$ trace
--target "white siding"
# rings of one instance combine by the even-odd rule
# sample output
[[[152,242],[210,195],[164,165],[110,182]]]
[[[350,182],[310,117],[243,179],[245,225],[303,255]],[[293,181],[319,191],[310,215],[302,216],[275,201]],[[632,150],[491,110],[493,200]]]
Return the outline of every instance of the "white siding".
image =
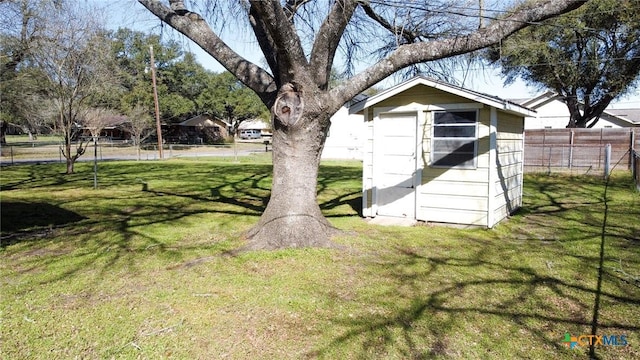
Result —
[[[424,166],[420,189],[417,219],[425,221],[487,226],[488,190],[488,177],[490,165],[489,156],[489,108],[482,108],[478,114],[478,140],[477,167],[473,169],[439,168],[431,167],[429,163],[430,155],[430,145],[431,127],[433,116],[427,113],[423,140]]]
[[[498,122],[496,138],[496,166],[497,176],[494,183],[494,192],[495,196],[492,202],[493,219],[496,223],[505,218],[522,205],[522,183],[523,161],[523,128],[524,126],[522,118],[507,114],[501,113],[498,116]]]
[[[374,217],[377,213],[377,201],[374,189],[376,183],[375,162],[380,160],[375,146],[374,127],[374,115],[386,112],[409,112],[416,111],[418,115],[418,168],[416,174],[420,180],[416,190],[416,219],[430,222],[449,223],[490,227],[501,220],[511,211],[521,205],[522,197],[523,134],[524,114],[516,115],[479,103],[470,102],[470,98],[465,98],[434,88],[422,85],[417,85],[378,102],[373,106],[364,108],[365,136],[363,156],[363,216]],[[444,110],[478,110],[478,139],[476,168],[463,169],[459,168],[431,167],[430,159],[433,111]]]
[[[338,112],[331,117],[331,123],[322,154],[322,158],[327,159],[354,159],[359,160],[363,159],[364,142],[366,138],[364,118],[362,114],[349,114],[347,106],[343,106]]]
[[[364,137],[365,139],[363,153],[363,217],[375,217],[375,203],[373,187],[374,187],[373,170],[373,165],[374,159],[373,148],[374,142],[373,121],[369,121],[370,117],[369,112],[365,111],[364,118]]]

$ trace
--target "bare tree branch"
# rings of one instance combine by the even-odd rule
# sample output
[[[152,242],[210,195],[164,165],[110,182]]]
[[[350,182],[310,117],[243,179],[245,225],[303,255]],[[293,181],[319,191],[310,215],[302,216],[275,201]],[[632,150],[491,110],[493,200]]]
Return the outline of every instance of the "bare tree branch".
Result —
[[[404,27],[398,27],[393,25],[381,16],[377,14],[368,1],[361,1],[360,5],[363,9],[366,15],[386,29],[392,33],[397,34],[404,38],[408,43],[412,43],[416,41],[420,36],[420,35],[407,29],[403,26]]]
[[[275,48],[278,69],[289,69],[289,71],[281,71],[275,75],[278,86],[293,81],[293,75],[297,70],[306,67],[307,62],[300,39],[293,24],[288,18],[284,10],[277,0],[265,1],[257,0],[250,1],[251,7],[261,19],[265,29],[274,43],[280,45]]]
[[[357,2],[352,0],[345,0],[343,1],[336,1],[331,11],[321,26],[316,37],[311,54],[310,66],[314,71],[315,82],[323,89],[328,85],[329,77],[337,49],[343,34],[357,6]]]
[[[300,8],[306,4],[307,3],[311,1],[312,0],[287,0],[286,4],[284,9],[286,14],[290,21],[293,21],[293,18],[298,10]]]
[[[474,51],[496,44],[502,39],[525,27],[556,15],[568,12],[577,8],[586,2],[586,0],[547,0],[542,2],[530,3],[524,5],[511,15],[465,36],[458,36],[441,40],[401,45],[384,59],[371,66],[352,78],[347,82],[331,91],[332,98],[339,103],[343,103],[397,71],[413,64],[441,59]]]
[[[245,59],[234,51],[220,38],[216,35],[204,20],[198,14],[187,11],[181,15],[164,5],[158,0],[137,0],[151,12],[163,21],[198,44],[204,50],[217,60],[224,67],[233,74],[244,84],[252,89],[261,97],[263,101],[273,101],[277,92],[274,80],[272,76],[260,67]]]
[[[277,46],[267,30],[267,26],[254,7],[250,7],[249,12],[249,20],[259,45],[272,72],[277,73],[279,72],[276,51]]]

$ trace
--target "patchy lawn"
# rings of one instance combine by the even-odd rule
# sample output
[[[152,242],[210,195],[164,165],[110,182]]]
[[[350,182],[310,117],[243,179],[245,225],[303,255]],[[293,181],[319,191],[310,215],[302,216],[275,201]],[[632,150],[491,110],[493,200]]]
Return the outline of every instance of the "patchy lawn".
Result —
[[[602,359],[640,358],[640,198],[627,174],[615,174],[604,198],[604,181],[594,177],[528,175],[525,179],[525,208],[492,230],[466,230],[428,226],[405,228],[372,226],[359,217],[361,166],[356,163],[327,163],[322,166],[319,185],[321,207],[332,223],[346,232],[334,240],[345,247],[341,250],[313,249],[235,254],[230,251],[243,245],[243,233],[256,222],[269,194],[271,164],[261,156],[238,164],[212,159],[100,163],[98,190],[94,190],[91,164],[78,163],[76,175],[64,176],[62,164],[3,167],[1,174],[2,238],[0,273],[2,278],[0,351],[6,359],[109,358],[150,358],[203,359],[214,358],[458,358],[501,358],[562,359],[585,358],[590,346],[567,347],[564,337],[595,333],[628,346],[596,345],[592,350]]]

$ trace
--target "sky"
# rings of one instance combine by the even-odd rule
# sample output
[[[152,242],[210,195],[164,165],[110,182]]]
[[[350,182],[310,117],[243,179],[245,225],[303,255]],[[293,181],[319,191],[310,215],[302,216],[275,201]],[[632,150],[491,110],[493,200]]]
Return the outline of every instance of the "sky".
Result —
[[[126,27],[141,31],[159,34],[178,41],[183,44],[184,49],[195,54],[198,61],[204,68],[217,72],[221,72],[225,69],[214,59],[193,42],[175,31],[166,25],[162,26],[160,21],[145,8],[135,0],[85,0],[104,10],[105,19],[108,27],[114,29],[121,27]],[[474,65],[473,69],[469,70],[464,86],[466,88],[505,99],[522,99],[534,97],[544,91],[526,85],[523,81],[518,81],[508,86],[504,85],[498,69],[485,68],[481,69]],[[242,56],[259,65],[263,64],[261,52],[249,35],[241,32],[236,32],[228,35],[224,38],[232,48]],[[609,108],[615,109],[634,108],[640,108],[640,91],[636,90],[635,92],[612,103]],[[391,78],[378,85],[383,89],[393,85],[397,82]],[[463,74],[456,74],[457,78],[462,78]]]

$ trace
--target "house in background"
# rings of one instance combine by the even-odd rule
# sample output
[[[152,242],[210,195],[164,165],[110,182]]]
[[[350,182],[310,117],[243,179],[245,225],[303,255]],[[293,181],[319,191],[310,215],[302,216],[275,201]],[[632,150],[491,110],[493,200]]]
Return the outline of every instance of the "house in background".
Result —
[[[176,125],[170,126],[167,130],[166,141],[170,143],[193,144],[216,143],[223,142],[229,135],[229,124],[222,120],[207,114],[203,114],[188,119]]]
[[[99,137],[103,140],[111,141],[118,140],[130,140],[131,138],[130,126],[131,122],[126,116],[107,116],[102,118],[99,126],[100,130]],[[92,138],[92,130],[91,126],[85,125],[80,128],[79,133],[74,136],[86,139]]]
[[[351,101],[347,103],[335,114],[331,118],[331,123],[322,153],[322,159],[341,159],[362,160],[365,137],[365,126],[363,114],[352,114],[348,111],[351,105],[367,98],[365,95],[358,95]]]
[[[491,228],[522,205],[523,173],[523,134],[525,117],[535,117],[534,111],[517,104],[491,96],[422,77],[417,77],[353,105],[349,112],[363,114],[365,123],[363,169],[363,215],[367,217],[386,216],[401,217],[429,222],[461,224]]]
[[[607,112],[614,115],[618,117],[626,120],[631,123],[636,127],[640,127],[640,109],[607,109]]]
[[[546,129],[565,128],[569,122],[570,114],[562,96],[551,91],[547,91],[531,99],[513,100],[519,104],[536,111],[537,116],[533,117],[527,117],[525,120],[525,129]],[[616,128],[640,126],[640,110],[610,110],[606,109],[603,113],[598,121],[593,128]],[[623,116],[626,114],[633,114],[630,116]]]

